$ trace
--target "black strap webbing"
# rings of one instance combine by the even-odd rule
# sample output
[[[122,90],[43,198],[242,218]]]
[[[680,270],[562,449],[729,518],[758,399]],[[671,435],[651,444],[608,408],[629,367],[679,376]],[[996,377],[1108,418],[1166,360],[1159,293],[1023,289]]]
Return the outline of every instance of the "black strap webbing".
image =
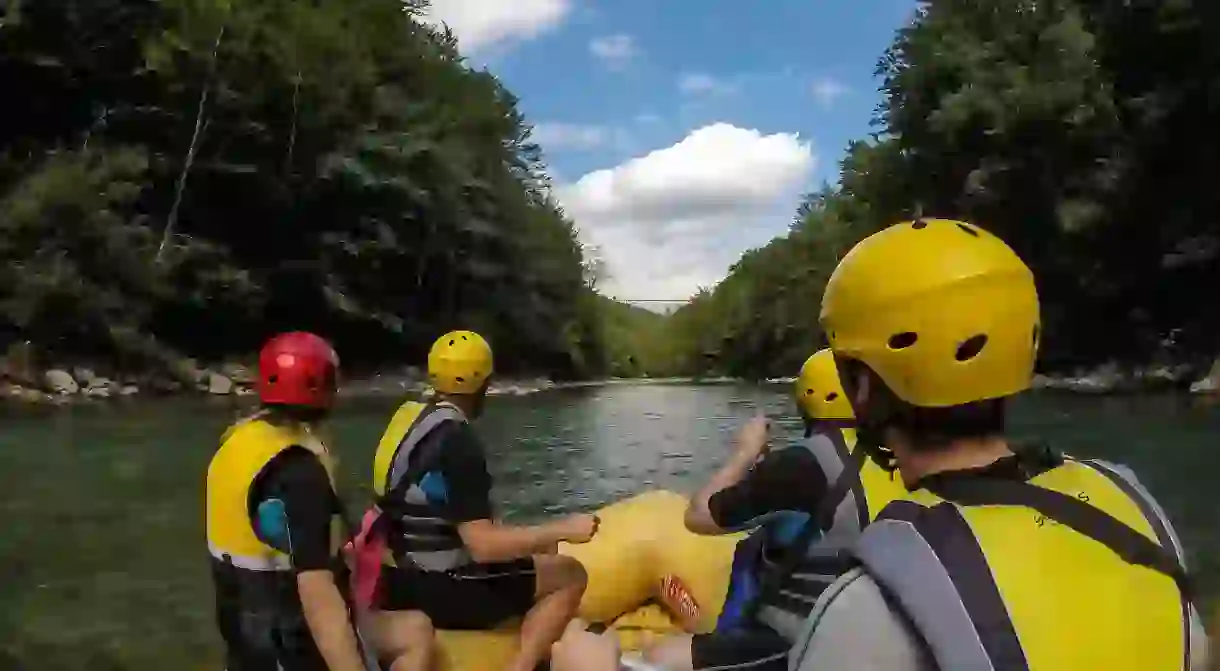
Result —
[[[859,426],[855,420],[841,419],[805,419],[804,437],[809,438],[816,431],[815,427],[819,427],[831,428],[839,430],[850,429],[855,429]]]
[[[755,619],[764,602],[772,598],[786,578],[790,576],[805,556],[810,545],[819,537],[820,533],[831,526],[838,507],[851,490],[860,480],[860,471],[863,465],[862,451],[858,447],[849,451],[850,458],[844,463],[843,470],[827,492],[814,513],[805,523],[796,537],[788,547],[775,567],[762,576],[759,592],[746,608],[744,615],[746,622]]]
[[[946,500],[961,506],[1007,505],[1028,507],[1057,522],[1107,547],[1127,563],[1151,569],[1173,579],[1187,600],[1193,601],[1193,585],[1175,554],[1107,513],[1075,497],[1023,481],[994,478],[972,477],[944,481],[928,486],[929,491]]]

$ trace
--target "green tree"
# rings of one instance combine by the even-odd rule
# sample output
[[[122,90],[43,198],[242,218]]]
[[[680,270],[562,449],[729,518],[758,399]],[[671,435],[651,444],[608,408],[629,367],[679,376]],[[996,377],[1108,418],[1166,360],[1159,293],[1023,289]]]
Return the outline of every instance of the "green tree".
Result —
[[[1213,354],[1220,335],[1220,316],[1203,296],[1220,278],[1220,230],[1213,184],[1220,155],[1212,97],[1220,84],[1220,15],[1214,2],[1125,3],[1090,0],[972,2],[968,0],[922,2],[912,23],[901,29],[878,65],[884,97],[877,113],[878,137],[850,146],[837,185],[805,198],[791,231],[760,249],[747,252],[724,281],[675,315],[672,330],[685,335],[677,367],[691,372],[709,369],[741,375],[790,375],[820,340],[815,318],[828,274],[850,245],[882,227],[916,215],[954,217],[973,221],[1007,239],[1037,274],[1044,315],[1043,366],[1052,370],[1112,360],[1145,363],[1163,356],[1191,361]]]
[[[0,332],[6,340],[29,340],[50,356],[181,371],[183,354],[213,360],[245,355],[276,330],[309,328],[334,338],[345,361],[359,367],[420,361],[429,342],[448,328],[465,327],[485,331],[498,351],[501,371],[579,377],[603,374],[610,364],[605,303],[595,298],[576,229],[550,196],[545,164],[513,96],[492,74],[466,66],[454,36],[417,20],[427,3],[392,0],[255,1],[202,0],[11,1],[0,24],[0,76],[25,98],[0,134],[0,196],[9,215],[0,224],[8,277],[0,292]]]

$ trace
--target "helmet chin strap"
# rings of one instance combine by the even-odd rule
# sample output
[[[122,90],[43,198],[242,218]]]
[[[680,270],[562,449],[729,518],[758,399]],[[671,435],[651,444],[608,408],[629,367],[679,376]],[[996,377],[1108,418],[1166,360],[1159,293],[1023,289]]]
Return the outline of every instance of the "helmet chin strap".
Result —
[[[873,461],[881,468],[893,476],[898,467],[896,458],[892,450],[885,447],[885,428],[892,416],[893,409],[888,398],[888,390],[876,380],[872,378],[872,374],[864,369],[858,372],[855,386],[857,403],[865,407],[858,422],[857,435],[857,446]]]
[[[857,449],[861,450],[875,463],[881,468],[892,475],[898,468],[896,458],[893,452],[882,445],[881,432],[878,428],[861,425],[857,430]]]

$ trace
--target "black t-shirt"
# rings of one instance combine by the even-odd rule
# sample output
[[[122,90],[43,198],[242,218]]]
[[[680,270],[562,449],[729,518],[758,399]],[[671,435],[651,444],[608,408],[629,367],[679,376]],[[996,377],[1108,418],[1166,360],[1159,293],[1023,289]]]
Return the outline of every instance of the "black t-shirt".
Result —
[[[445,490],[444,502],[438,506],[446,519],[456,524],[470,521],[493,518],[494,512],[490,496],[493,482],[488,471],[482,443],[472,427],[466,422],[451,422],[439,428],[419,448],[428,448],[434,465],[428,470],[439,472],[443,479]],[[427,445],[431,440],[440,441],[433,445]]]
[[[708,503],[712,519],[721,529],[738,530],[757,525],[769,516],[784,512],[815,514],[828,488],[827,477],[820,464],[810,451],[800,446],[770,452],[751,468],[739,482],[712,495]]]
[[[339,504],[326,469],[316,455],[302,447],[292,447],[275,456],[257,477],[251,488],[249,513],[252,523],[264,541],[288,554],[297,573],[332,568],[331,520]],[[282,505],[282,521],[275,524],[274,515],[259,515],[260,504],[277,499]],[[279,529],[268,529],[268,520],[272,526],[283,526]],[[272,535],[267,537],[266,531],[273,531]]]

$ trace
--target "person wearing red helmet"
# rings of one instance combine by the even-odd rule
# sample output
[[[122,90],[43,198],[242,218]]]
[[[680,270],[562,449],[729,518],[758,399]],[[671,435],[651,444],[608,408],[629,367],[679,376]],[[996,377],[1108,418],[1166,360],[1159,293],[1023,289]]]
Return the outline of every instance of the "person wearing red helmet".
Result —
[[[331,344],[312,333],[294,332],[274,336],[260,351],[257,390],[262,407],[256,414],[235,424],[225,434],[208,468],[206,486],[206,529],[217,602],[217,622],[227,648],[227,671],[368,671],[379,666],[365,654],[350,604],[347,569],[340,550],[345,537],[341,503],[335,490],[332,458],[314,428],[330,411],[335,401],[339,361]],[[427,668],[431,662],[433,631],[425,614],[405,613],[397,629],[398,635],[410,639],[409,651],[390,666],[395,671]]]

